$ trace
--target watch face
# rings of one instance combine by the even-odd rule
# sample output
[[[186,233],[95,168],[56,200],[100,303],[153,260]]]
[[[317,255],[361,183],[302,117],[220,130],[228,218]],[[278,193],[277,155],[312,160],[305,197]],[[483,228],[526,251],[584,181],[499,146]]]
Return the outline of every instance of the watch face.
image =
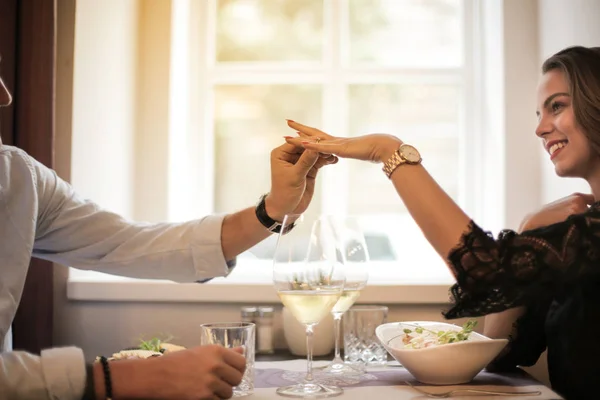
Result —
[[[414,147],[410,145],[404,144],[400,147],[400,150],[402,157],[411,163],[418,163],[421,159],[420,152],[419,154],[418,150]]]

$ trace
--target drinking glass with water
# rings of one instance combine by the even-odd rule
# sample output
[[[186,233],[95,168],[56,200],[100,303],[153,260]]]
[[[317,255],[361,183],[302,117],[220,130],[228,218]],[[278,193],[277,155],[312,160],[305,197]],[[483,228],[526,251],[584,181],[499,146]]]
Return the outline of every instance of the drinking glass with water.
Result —
[[[370,305],[351,307],[344,315],[344,361],[351,363],[356,363],[366,365],[385,365],[387,361],[387,352],[379,340],[376,335],[376,327],[387,322],[388,307],[384,306]]]
[[[241,347],[246,361],[246,369],[240,384],[233,388],[233,397],[239,397],[251,395],[254,391],[254,384],[255,344],[255,324],[246,322],[232,322],[228,323],[209,323],[201,325],[201,345],[219,345],[228,348],[236,348]]]

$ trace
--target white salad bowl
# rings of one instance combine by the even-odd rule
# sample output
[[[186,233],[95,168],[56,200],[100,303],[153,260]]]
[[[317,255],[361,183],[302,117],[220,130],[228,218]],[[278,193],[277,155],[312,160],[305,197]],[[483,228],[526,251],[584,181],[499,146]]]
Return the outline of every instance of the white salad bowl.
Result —
[[[403,341],[405,328],[414,331],[417,325],[432,331],[462,331],[462,326],[439,322],[417,321],[408,321],[382,324],[376,328],[376,335],[388,352],[401,364],[419,381],[423,383],[437,385],[447,385],[467,383],[473,379],[487,364],[493,360],[508,343],[508,339],[491,339],[475,332],[471,332],[467,340],[417,349],[406,347]]]

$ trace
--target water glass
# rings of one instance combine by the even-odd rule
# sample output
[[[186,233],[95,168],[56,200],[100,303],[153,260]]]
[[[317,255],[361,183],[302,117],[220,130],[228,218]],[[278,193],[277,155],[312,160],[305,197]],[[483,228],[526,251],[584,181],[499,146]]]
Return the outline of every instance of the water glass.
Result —
[[[233,397],[238,397],[247,396],[253,393],[254,389],[254,374],[255,352],[255,324],[246,322],[232,322],[228,323],[210,323],[201,325],[201,345],[218,345],[228,348],[243,347],[243,355],[246,359],[246,368],[241,384],[233,388]]]
[[[388,307],[382,306],[361,306],[351,307],[343,316],[344,336],[344,361],[351,363],[356,363],[370,365],[384,365],[387,361],[387,352],[376,336],[376,327],[387,322]]]

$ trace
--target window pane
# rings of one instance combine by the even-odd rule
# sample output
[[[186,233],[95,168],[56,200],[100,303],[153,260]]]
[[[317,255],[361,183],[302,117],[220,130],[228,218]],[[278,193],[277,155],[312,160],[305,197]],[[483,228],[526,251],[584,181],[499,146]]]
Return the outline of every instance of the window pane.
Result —
[[[424,164],[428,170],[447,192],[456,199],[458,194],[460,178],[458,174],[459,158],[459,134],[458,130],[460,91],[458,87],[451,86],[399,85],[381,85],[350,85],[349,90],[349,116],[350,134],[353,136],[367,133],[384,132],[395,134],[407,143],[414,144],[422,154]],[[378,214],[407,212],[405,208],[380,166],[361,162],[350,162],[351,192],[348,197],[350,214]]]
[[[461,12],[462,0],[350,0],[349,9],[349,26],[350,64],[374,64],[382,66],[417,67],[456,67],[462,65]]]
[[[216,43],[216,61],[221,62],[284,61],[320,61],[322,57],[323,27],[323,0],[218,0]]]
[[[317,85],[220,85],[215,87],[215,212],[232,212],[249,206],[257,201],[259,196],[270,189],[270,153],[272,149],[284,143],[283,135],[294,134],[285,124],[285,118],[292,118],[313,123],[317,126],[321,125],[321,87]],[[320,198],[315,198],[309,210],[316,215],[320,212]]]

